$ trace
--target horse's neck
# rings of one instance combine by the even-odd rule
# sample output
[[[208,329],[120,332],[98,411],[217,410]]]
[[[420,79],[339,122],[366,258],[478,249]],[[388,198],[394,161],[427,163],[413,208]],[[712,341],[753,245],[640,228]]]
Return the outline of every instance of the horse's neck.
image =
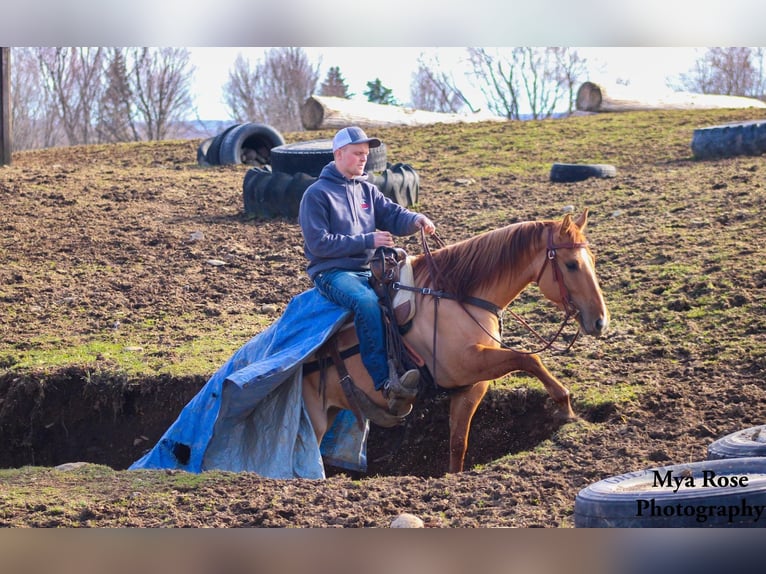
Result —
[[[446,275],[450,274],[461,279],[443,282],[456,287],[453,295],[474,297],[490,301],[502,309],[512,301],[532,282],[536,280],[536,273],[541,263],[540,258],[544,252],[539,227],[527,222],[511,225],[474,239],[475,243],[470,240],[454,247],[449,256],[440,259],[435,266],[442,279],[446,279]],[[418,286],[438,287],[430,283],[427,258],[419,259],[420,265],[425,266],[426,271],[418,274],[423,284]],[[478,286],[468,287],[475,282]]]
[[[508,270],[500,275],[494,284],[484,289],[479,290],[475,296],[492,302],[501,308],[504,308],[517,298],[522,291],[535,280],[534,267],[534,260],[532,260],[527,268],[519,270]]]
[[[524,256],[520,255],[516,261],[523,261],[523,266],[517,265],[508,265],[503,271],[499,273],[496,280],[489,286],[480,290],[475,296],[491,301],[503,309],[512,302],[528,285],[536,280],[539,258],[533,254],[540,252],[542,248],[538,244],[538,240],[532,240],[527,249],[528,255]]]

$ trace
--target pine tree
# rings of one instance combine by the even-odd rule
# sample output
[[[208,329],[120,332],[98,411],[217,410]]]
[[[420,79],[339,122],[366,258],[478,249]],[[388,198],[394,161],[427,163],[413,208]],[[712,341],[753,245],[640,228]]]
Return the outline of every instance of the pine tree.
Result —
[[[329,68],[325,79],[320,88],[319,95],[337,97],[348,99],[354,95],[348,92],[348,88],[338,66],[334,66]]]
[[[369,102],[387,105],[397,105],[397,101],[393,95],[392,90],[384,86],[379,78],[377,78],[373,81],[367,82],[367,89],[364,93]]]

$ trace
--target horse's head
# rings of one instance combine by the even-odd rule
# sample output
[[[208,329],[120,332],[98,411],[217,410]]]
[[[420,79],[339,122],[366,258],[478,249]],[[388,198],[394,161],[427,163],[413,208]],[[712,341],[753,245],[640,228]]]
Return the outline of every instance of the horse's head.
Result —
[[[588,209],[575,220],[568,214],[559,222],[552,222],[548,227],[546,252],[537,277],[538,286],[545,296],[568,313],[574,313],[583,330],[589,335],[600,336],[607,330],[610,318],[595,271],[595,259],[587,244],[584,233],[587,222]]]

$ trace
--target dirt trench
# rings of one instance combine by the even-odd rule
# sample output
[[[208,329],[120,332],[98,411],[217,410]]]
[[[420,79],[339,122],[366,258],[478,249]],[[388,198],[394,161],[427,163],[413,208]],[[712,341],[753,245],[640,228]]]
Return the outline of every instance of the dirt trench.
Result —
[[[202,377],[181,378],[159,377],[137,381],[90,372],[79,368],[71,368],[52,375],[43,376],[7,374],[0,379],[0,396],[5,397],[0,409],[0,426],[5,444],[0,453],[0,467],[55,466],[69,462],[83,461],[106,465],[117,470],[125,469],[152,447],[177,417],[181,410],[206,382]],[[448,448],[448,395],[436,394],[419,400],[403,426],[387,429],[372,425],[368,441],[368,475],[433,477],[445,474]],[[552,415],[552,405],[544,391],[532,388],[519,388],[511,392],[490,391],[480,406],[472,430],[468,465],[488,463],[505,455],[528,450],[550,437],[559,426]],[[588,413],[589,418],[602,418],[606,413]],[[341,470],[327,466],[328,476]],[[445,453],[441,458],[433,454]]]

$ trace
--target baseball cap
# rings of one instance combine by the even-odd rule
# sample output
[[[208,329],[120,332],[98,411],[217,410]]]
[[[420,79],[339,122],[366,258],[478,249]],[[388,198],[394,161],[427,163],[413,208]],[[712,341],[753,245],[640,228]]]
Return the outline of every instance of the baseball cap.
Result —
[[[381,140],[374,138],[368,138],[364,131],[360,128],[356,126],[351,126],[342,129],[337,132],[333,139],[333,152],[349,144],[364,143],[368,143],[370,148],[380,147],[381,143]]]

